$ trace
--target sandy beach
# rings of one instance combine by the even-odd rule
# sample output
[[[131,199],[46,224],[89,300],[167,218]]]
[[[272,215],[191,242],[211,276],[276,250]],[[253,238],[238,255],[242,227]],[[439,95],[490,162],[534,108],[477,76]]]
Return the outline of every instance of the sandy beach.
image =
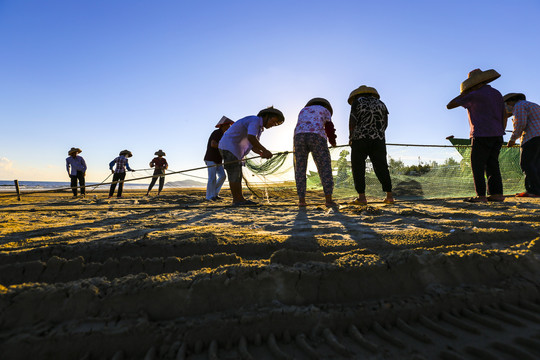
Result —
[[[252,207],[231,207],[228,193],[221,202],[205,202],[202,189],[168,189],[159,197],[144,197],[144,191],[128,190],[123,199],[108,199],[105,192],[94,191],[85,198],[71,199],[70,193],[33,195],[21,199],[0,196],[0,358],[5,359],[455,359],[493,358],[508,359],[540,359],[540,200],[510,197],[501,203],[466,203],[459,199],[398,201],[393,206],[374,201],[367,206],[352,206],[341,200],[339,209],[324,208],[321,194],[310,193],[306,210],[298,210],[293,192]]]

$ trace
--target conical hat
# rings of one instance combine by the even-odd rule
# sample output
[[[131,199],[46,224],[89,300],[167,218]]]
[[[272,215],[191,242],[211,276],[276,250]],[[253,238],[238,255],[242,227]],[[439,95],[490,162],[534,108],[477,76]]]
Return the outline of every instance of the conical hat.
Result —
[[[77,153],[77,154],[82,152],[82,150],[78,148],[73,147],[68,151],[68,155],[70,155],[75,152]]]
[[[512,99],[515,100],[526,100],[526,96],[522,93],[509,93],[503,96],[504,103]],[[514,99],[515,98],[517,99]]]
[[[496,71],[492,69],[487,70],[483,71],[479,69],[475,69],[470,71],[466,80],[462,82],[460,89],[462,93],[467,90],[478,84],[483,83],[488,83],[502,76]]]
[[[222,125],[227,124],[232,124],[235,122],[233,121],[227,117],[226,116],[222,116],[222,117],[218,123],[217,123],[215,127],[218,128]]]
[[[128,150],[122,150],[119,154],[119,155],[123,155],[127,157],[132,157],[132,153]]]
[[[377,99],[380,99],[380,96],[375,88],[366,86],[367,85],[363,85],[358,88],[352,91],[349,96],[348,101],[348,102],[351,106],[353,101],[358,95],[365,94],[370,94],[374,95]]]
[[[308,106],[315,105],[319,105],[324,107],[329,111],[332,116],[333,114],[333,110],[329,101],[323,98],[319,98],[314,98],[308,101],[306,105],[306,107]]]
[[[160,151],[159,149],[156,153],[155,151],[155,155],[160,156],[166,156],[166,153],[164,152],[160,149]]]

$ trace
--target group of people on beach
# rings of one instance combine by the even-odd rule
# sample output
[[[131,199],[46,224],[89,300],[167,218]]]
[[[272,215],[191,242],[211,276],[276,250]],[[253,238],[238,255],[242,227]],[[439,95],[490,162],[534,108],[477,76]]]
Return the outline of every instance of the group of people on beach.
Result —
[[[468,110],[471,144],[471,162],[476,196],[465,200],[471,202],[504,201],[502,178],[499,165],[499,155],[502,145],[508,118],[512,116],[514,129],[507,146],[514,146],[517,139],[521,139],[521,149],[520,166],[525,175],[525,191],[515,195],[519,197],[540,197],[540,106],[527,100],[523,93],[509,93],[504,96],[488,84],[501,76],[493,69],[485,71],[476,69],[469,72],[467,79],[462,82],[460,94],[448,103],[447,108],[451,109],[461,106]],[[260,111],[258,115],[245,117],[235,122],[223,116],[210,137],[205,158],[208,168],[207,200],[217,200],[225,178],[224,167],[228,175],[234,206],[251,205],[255,203],[242,197],[241,186],[242,175],[241,168],[243,159],[251,150],[267,160],[273,156],[259,141],[262,130],[284,123],[284,115],[277,109],[272,107]],[[351,164],[355,189],[359,195],[351,203],[359,206],[367,204],[365,193],[366,158],[370,158],[376,176],[386,194],[384,203],[391,204],[395,201],[392,194],[392,183],[388,167],[385,134],[388,123],[388,110],[375,88],[363,85],[349,93],[348,102],[351,107],[349,119],[349,144],[351,148]],[[317,168],[325,197],[325,204],[330,207],[336,205],[332,198],[334,184],[329,150],[327,145],[336,146],[336,135],[332,120],[333,111],[330,102],[323,98],[312,98],[300,111],[294,133],[294,161],[295,177],[299,207],[306,207],[306,175],[308,154],[311,153]]]
[[[504,96],[488,84],[501,76],[493,69],[485,71],[476,69],[469,72],[467,79],[462,82],[460,94],[448,103],[447,108],[451,109],[461,106],[468,110],[471,144],[471,164],[476,195],[465,200],[471,202],[504,201],[502,178],[499,165],[499,157],[508,118],[513,116],[513,131],[507,147],[515,146],[516,139],[520,139],[520,166],[525,175],[525,191],[515,195],[519,197],[540,197],[540,106],[527,100],[523,93],[509,93]],[[227,177],[229,182],[233,206],[244,206],[257,204],[242,195],[242,166],[246,155],[252,151],[264,159],[271,159],[274,155],[259,142],[262,131],[283,124],[285,117],[281,111],[273,107],[262,109],[257,115],[247,116],[236,121],[223,116],[208,139],[207,148],[204,158],[208,171],[206,200],[213,201],[221,199],[219,193]],[[392,183],[388,166],[385,134],[388,124],[389,111],[374,87],[363,85],[351,92],[347,100],[351,108],[349,118],[349,144],[351,148],[351,165],[355,189],[358,195],[351,203],[357,205],[366,205],[365,183],[366,161],[369,156],[376,176],[386,194],[383,203],[390,204],[395,202],[392,192]],[[306,176],[308,157],[311,153],[317,168],[325,198],[325,206],[332,207],[337,205],[332,198],[334,183],[328,142],[332,147],[336,147],[336,133],[332,120],[333,110],[329,101],[324,98],[319,97],[309,100],[299,113],[293,137],[295,178],[299,207],[306,207]],[[72,148],[66,161],[66,168],[70,177],[73,194],[77,197],[77,180],[80,185],[81,195],[85,196],[85,180],[86,164],[80,155],[80,148]],[[123,150],[109,165],[113,178],[108,198],[113,196],[117,183],[119,187],[117,196],[121,198],[126,171],[134,171],[129,166],[128,159],[133,154],[128,150]],[[149,165],[155,170],[147,192],[147,196],[159,178],[158,196],[163,190],[165,171],[168,167],[164,152],[160,149]]]
[[[86,193],[85,178],[87,166],[83,157],[78,155],[83,151],[79,148],[72,147],[68,152],[68,158],[66,158],[66,169],[71,180],[71,186],[74,198],[78,197],[78,187],[83,198]],[[129,167],[128,158],[132,157],[131,151],[127,150],[122,150],[116,158],[109,163],[109,168],[113,177],[109,192],[109,198],[113,198],[117,183],[118,187],[117,197],[121,199],[123,191],[123,186],[126,175],[126,171],[135,171]],[[165,181],[165,172],[168,168],[168,164],[165,158],[166,154],[161,149],[154,153],[157,156],[150,161],[149,166],[154,169],[154,173],[146,194],[148,196],[153,187],[159,178],[158,196],[163,189]],[[78,180],[79,186],[76,185]]]

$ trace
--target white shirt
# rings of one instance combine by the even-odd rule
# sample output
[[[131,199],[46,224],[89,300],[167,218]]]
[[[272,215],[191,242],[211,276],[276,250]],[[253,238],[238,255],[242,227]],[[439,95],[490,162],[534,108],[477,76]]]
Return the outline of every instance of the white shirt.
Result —
[[[251,151],[253,147],[248,139],[248,135],[254,135],[258,140],[264,130],[263,119],[257,116],[247,116],[235,122],[224,134],[219,143],[219,149],[228,151],[235,155],[239,161],[240,160]]]

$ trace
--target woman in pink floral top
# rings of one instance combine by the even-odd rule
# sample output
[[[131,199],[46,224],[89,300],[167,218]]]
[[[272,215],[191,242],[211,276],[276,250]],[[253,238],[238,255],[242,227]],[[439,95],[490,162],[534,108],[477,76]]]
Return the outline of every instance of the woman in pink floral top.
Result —
[[[335,130],[331,118],[333,111],[331,105],[326,99],[320,98],[315,98],[310,100],[300,112],[294,134],[294,156],[295,178],[299,200],[299,206],[303,207],[307,205],[305,200],[306,192],[306,176],[308,157],[310,151],[316,164],[323,188],[326,201],[326,206],[330,207],[338,205],[332,199],[333,187],[334,185],[332,173],[330,154],[327,144],[327,139],[332,146],[336,146],[336,139]]]

